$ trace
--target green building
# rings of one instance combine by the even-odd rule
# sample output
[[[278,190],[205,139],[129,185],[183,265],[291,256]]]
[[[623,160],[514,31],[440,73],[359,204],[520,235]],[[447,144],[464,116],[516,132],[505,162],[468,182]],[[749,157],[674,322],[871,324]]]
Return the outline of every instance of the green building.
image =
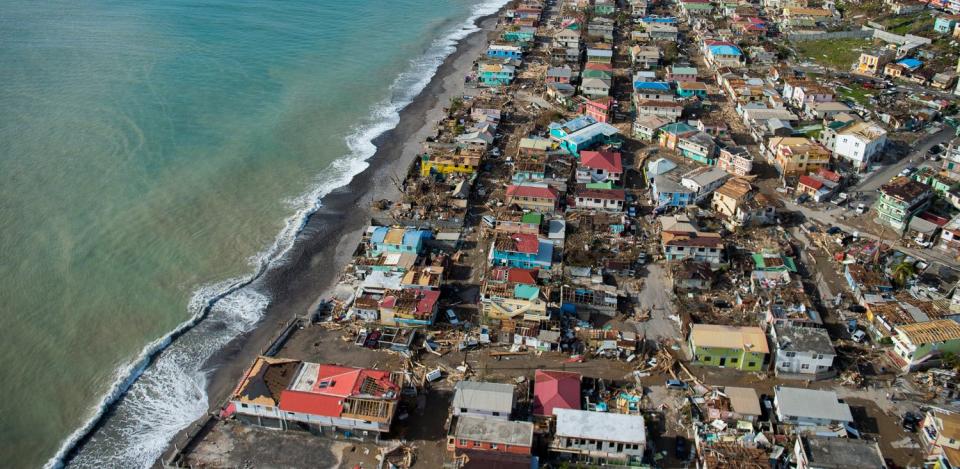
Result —
[[[960,354],[960,323],[947,319],[941,319],[897,326],[897,334],[892,339],[894,346],[894,357],[903,370],[908,372],[913,370],[938,364],[933,362],[938,361],[945,353]]]
[[[769,351],[767,340],[763,330],[758,327],[744,327],[704,324],[693,324],[691,328],[689,339],[689,347],[695,364],[725,368],[732,368],[744,371],[759,371],[765,368]]]
[[[878,222],[888,225],[901,232],[905,230],[913,216],[925,210],[930,204],[932,197],[932,190],[930,186],[903,176],[895,178],[880,188],[880,196],[875,206]]]

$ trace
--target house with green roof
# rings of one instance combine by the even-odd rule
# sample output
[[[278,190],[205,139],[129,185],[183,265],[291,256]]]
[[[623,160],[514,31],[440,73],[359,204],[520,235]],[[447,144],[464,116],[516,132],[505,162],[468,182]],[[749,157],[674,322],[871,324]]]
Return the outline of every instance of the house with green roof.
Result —
[[[797,267],[794,258],[786,256],[779,252],[771,249],[764,249],[751,255],[755,265],[755,270],[770,272],[776,272],[785,271],[793,273],[797,273]]]

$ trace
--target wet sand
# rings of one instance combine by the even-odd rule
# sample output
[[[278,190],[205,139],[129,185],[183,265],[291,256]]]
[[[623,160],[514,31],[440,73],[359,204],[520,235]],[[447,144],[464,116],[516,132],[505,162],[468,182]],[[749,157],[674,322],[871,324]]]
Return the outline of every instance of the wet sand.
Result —
[[[403,178],[419,152],[426,137],[435,135],[435,126],[445,115],[445,109],[451,98],[464,94],[464,79],[487,46],[489,34],[497,25],[497,14],[479,19],[477,23],[482,29],[461,40],[456,51],[444,61],[431,81],[415,100],[400,112],[398,126],[375,139],[377,151],[369,161],[370,166],[347,185],[334,191],[322,199],[322,206],[308,221],[302,233],[287,256],[287,262],[267,273],[257,284],[258,289],[269,294],[271,302],[260,325],[252,331],[237,338],[211,358],[206,367],[210,372],[208,391],[210,410],[214,413],[223,404],[246,369],[291,317],[310,313],[311,307],[335,285],[343,268],[349,261],[371,219],[371,203],[381,199],[399,200],[399,191],[390,181],[393,176]],[[172,442],[179,445],[184,443],[182,434]]]

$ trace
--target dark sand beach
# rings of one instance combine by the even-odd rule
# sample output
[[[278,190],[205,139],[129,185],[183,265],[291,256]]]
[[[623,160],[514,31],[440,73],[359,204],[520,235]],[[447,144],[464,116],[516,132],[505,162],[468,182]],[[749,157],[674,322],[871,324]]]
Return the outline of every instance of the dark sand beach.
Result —
[[[309,220],[287,257],[287,262],[269,271],[255,284],[270,295],[271,302],[260,325],[254,330],[239,337],[211,358],[206,367],[211,372],[208,387],[210,410],[214,413],[223,404],[244,371],[291,317],[308,314],[314,305],[335,285],[341,271],[349,261],[371,219],[371,205],[373,201],[383,199],[398,200],[399,192],[390,181],[391,177],[405,174],[422,147],[425,138],[435,134],[435,126],[445,115],[445,108],[451,98],[464,94],[464,76],[470,72],[476,59],[486,48],[489,34],[496,26],[497,14],[480,18],[476,24],[483,28],[460,41],[455,52],[446,58],[428,85],[413,102],[401,111],[398,126],[375,139],[377,151],[369,161],[370,166],[345,186],[334,191],[323,198],[321,207]],[[172,443],[179,446],[184,444],[184,431]]]

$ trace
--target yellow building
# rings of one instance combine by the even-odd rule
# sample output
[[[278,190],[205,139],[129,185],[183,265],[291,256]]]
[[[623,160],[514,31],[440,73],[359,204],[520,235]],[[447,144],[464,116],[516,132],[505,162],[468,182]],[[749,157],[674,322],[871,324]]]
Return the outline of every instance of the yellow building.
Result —
[[[745,202],[753,189],[751,184],[746,180],[739,178],[732,178],[714,192],[711,205],[713,209],[723,216],[729,218],[735,217],[741,204]]]
[[[805,137],[776,137],[769,140],[768,150],[775,156],[775,163],[782,176],[797,176],[804,175],[828,166],[831,159],[831,153],[825,146]]]
[[[515,298],[493,298],[483,302],[482,307],[483,314],[489,319],[494,320],[514,320],[545,321],[551,319],[547,311],[545,302],[537,296],[533,299]]]
[[[472,174],[476,172],[481,160],[480,155],[461,154],[457,155],[443,154],[425,154],[421,156],[421,176],[428,177],[433,172],[445,175],[453,173],[464,174]]]
[[[890,62],[894,57],[893,50],[882,48],[871,51],[861,53],[857,66],[857,72],[864,74],[877,75],[882,71],[886,64]]]

